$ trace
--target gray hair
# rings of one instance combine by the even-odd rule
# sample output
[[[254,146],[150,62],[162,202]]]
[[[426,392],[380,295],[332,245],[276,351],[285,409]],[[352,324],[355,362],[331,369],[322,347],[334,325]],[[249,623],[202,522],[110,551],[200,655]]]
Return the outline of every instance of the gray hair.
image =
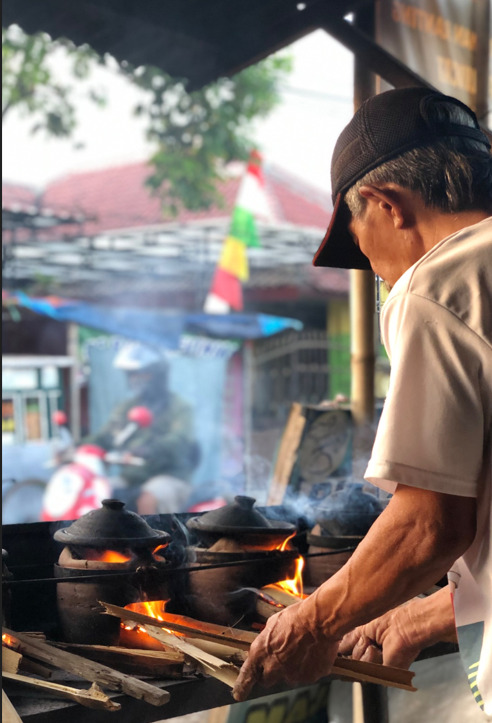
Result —
[[[345,195],[344,199],[353,217],[358,218],[363,214],[366,206],[366,199],[359,194],[360,187],[367,184],[395,183],[420,195],[426,205],[445,213],[454,213],[470,210],[479,210],[492,211],[492,157],[483,145],[476,141],[464,138],[448,137],[433,144],[410,150],[370,171],[349,188]],[[474,121],[465,110],[454,105],[443,102],[433,108],[438,120],[447,120],[464,125],[474,126]]]

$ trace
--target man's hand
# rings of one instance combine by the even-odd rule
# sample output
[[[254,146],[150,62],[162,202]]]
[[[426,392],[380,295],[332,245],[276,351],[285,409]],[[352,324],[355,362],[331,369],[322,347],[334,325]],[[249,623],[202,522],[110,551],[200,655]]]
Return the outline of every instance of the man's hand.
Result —
[[[382,663],[407,669],[422,649],[440,641],[455,641],[456,637],[453,612],[449,588],[447,587],[426,598],[416,598],[409,602],[388,612],[365,625],[360,626],[345,635],[340,644],[339,652],[359,660]]]
[[[365,625],[360,626],[344,636],[340,644],[339,653],[350,656],[354,659],[384,664],[407,669],[419,654],[422,646],[414,644],[415,632],[412,620],[408,613],[406,604],[387,613]]]
[[[303,617],[303,603],[297,603],[270,618],[265,628],[251,646],[247,659],[242,668],[232,693],[236,701],[246,700],[253,686],[257,683],[265,687],[270,687],[281,681],[294,685],[312,683],[329,674],[338,649],[338,640],[331,640],[316,632],[315,628]]]

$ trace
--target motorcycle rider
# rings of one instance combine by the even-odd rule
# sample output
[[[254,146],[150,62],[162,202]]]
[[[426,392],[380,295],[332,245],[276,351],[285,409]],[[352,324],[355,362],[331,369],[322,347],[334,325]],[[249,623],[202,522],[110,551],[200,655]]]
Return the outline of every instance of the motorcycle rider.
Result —
[[[90,442],[108,450],[122,449],[130,456],[142,458],[144,462],[141,466],[122,464],[120,474],[126,486],[126,492],[121,495],[129,506],[133,505],[142,514],[180,511],[179,507],[183,507],[190,492],[192,474],[198,464],[200,455],[199,447],[194,435],[192,410],[189,405],[169,389],[169,363],[160,352],[133,341],[123,346],[114,358],[113,367],[125,371],[131,397],[116,407],[105,426],[90,438]],[[148,408],[152,415],[152,422],[146,427],[134,425],[134,430],[129,434],[128,412],[134,407]]]

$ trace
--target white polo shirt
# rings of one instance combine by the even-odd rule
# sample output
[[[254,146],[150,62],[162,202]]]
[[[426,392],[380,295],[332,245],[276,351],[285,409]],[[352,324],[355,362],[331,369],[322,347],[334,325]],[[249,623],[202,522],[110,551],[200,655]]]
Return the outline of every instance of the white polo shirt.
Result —
[[[477,535],[471,546],[450,571],[450,582],[455,583],[454,604],[461,654],[474,696],[486,713],[492,716],[492,557],[491,553],[492,425],[492,216],[444,239],[426,254],[397,281],[384,306],[381,321],[383,340],[392,364],[389,389],[365,478],[392,493],[398,483],[453,495],[477,498]]]

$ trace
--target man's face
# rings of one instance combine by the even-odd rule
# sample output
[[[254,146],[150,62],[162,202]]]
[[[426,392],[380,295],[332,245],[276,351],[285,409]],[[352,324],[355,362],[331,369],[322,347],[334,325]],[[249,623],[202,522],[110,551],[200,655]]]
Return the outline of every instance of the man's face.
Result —
[[[354,241],[369,260],[373,271],[391,288],[398,279],[415,261],[408,258],[408,251],[399,234],[395,229],[389,214],[383,211],[378,203],[368,201],[361,216],[357,218],[353,218],[349,224],[349,229]]]
[[[373,214],[369,213],[367,207],[365,212],[361,218],[353,218],[349,225],[349,229],[356,244],[369,260],[373,271],[384,280],[392,284],[394,261],[394,238],[392,239],[389,229],[385,227],[382,223],[378,223]]]

